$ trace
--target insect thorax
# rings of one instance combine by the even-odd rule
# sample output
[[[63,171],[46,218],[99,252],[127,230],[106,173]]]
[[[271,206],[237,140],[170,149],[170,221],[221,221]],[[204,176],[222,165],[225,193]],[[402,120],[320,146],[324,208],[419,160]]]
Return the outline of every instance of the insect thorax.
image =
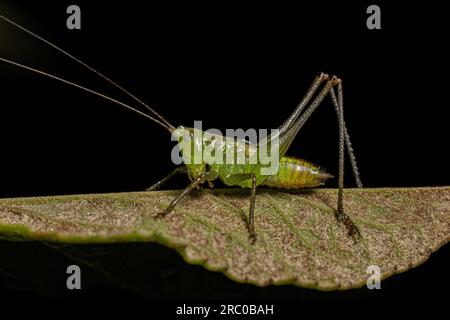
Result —
[[[243,140],[193,128],[188,128],[180,126],[173,133],[174,138],[178,141],[178,145],[182,156],[183,162],[186,166],[190,180],[194,179],[204,172],[208,172],[207,180],[213,180],[219,177],[225,176],[230,171],[239,171],[244,172],[249,170],[251,166],[250,159],[256,155],[258,150],[257,146],[249,143]]]

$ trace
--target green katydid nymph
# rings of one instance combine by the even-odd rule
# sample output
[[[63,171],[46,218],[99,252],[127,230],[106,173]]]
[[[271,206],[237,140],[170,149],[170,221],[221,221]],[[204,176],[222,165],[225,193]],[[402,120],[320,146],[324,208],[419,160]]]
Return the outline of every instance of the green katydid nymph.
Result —
[[[358,187],[362,187],[354,154],[344,119],[343,108],[343,94],[342,81],[337,77],[321,73],[317,75],[303,98],[290,116],[278,129],[276,135],[269,135],[264,142],[255,143],[213,134],[182,126],[175,127],[168,121],[153,109],[119,85],[77,58],[40,36],[0,14],[1,19],[17,27],[69,57],[96,74],[132,98],[148,110],[150,114],[145,113],[129,105],[98,92],[37,69],[6,59],[0,58],[4,62],[65,83],[106,99],[151,120],[167,130],[177,141],[183,157],[183,163],[167,176],[153,185],[149,190],[155,190],[171,177],[178,173],[187,173],[191,182],[163,211],[154,214],[153,218],[164,218],[167,214],[171,213],[181,199],[191,191],[203,184],[219,179],[227,186],[237,186],[250,189],[250,204],[248,220],[249,232],[249,238],[252,243],[256,241],[255,223],[254,219],[256,190],[257,186],[266,186],[283,189],[295,189],[315,187],[323,184],[331,175],[325,172],[315,165],[304,160],[286,155],[287,150],[302,127],[312,114],[326,97],[330,96],[337,115],[339,130],[339,159],[338,182],[338,195],[336,215],[337,219],[343,223],[351,236],[361,236],[359,230],[344,211],[344,168],[345,148],[348,153],[353,173]],[[219,162],[204,158],[196,162],[189,161],[190,157],[188,150],[201,153],[212,146],[216,154],[219,153],[219,158],[225,158],[231,150],[247,160],[262,147],[277,144],[277,152],[278,165],[275,171],[270,174],[263,174],[264,165],[258,161],[254,162],[248,161],[240,163],[225,161]]]

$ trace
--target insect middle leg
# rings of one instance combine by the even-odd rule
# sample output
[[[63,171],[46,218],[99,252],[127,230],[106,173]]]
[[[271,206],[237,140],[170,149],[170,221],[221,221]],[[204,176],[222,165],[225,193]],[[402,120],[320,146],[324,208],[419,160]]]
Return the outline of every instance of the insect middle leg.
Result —
[[[195,179],[184,189],[182,193],[173,200],[165,210],[156,214],[155,218],[162,218],[164,217],[171,212],[180,200],[198,186],[204,182],[205,182],[205,177],[207,174],[207,172],[205,172],[201,174]]]
[[[231,184],[237,184],[244,181],[252,179],[251,195],[250,200],[250,206],[248,220],[249,236],[250,244],[254,244],[256,240],[256,236],[254,224],[254,215],[256,195],[256,175],[252,172],[248,173],[241,173],[233,174],[227,177],[227,182]]]

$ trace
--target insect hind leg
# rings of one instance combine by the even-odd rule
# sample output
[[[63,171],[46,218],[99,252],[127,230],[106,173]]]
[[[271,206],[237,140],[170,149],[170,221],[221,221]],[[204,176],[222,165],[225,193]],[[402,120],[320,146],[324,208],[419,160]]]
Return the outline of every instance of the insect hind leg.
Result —
[[[338,87],[338,96],[335,100],[337,105],[335,108],[338,114],[339,134],[339,171],[338,194],[338,199],[336,216],[337,220],[343,223],[348,230],[350,235],[354,237],[361,236],[358,228],[346,214],[344,211],[343,197],[344,181],[344,162],[345,156],[344,154],[346,142],[345,133],[346,131],[343,113],[343,93],[341,79],[335,76],[326,76],[326,80],[324,85],[312,102],[307,106],[305,106],[302,113],[297,115],[297,119],[286,128],[282,128],[285,130],[280,135],[280,148],[284,153],[292,142],[295,137],[306,122],[327,95],[331,93],[333,99],[332,89],[336,86]],[[352,165],[354,170],[355,178],[359,179],[359,176],[356,165],[356,160]],[[349,149],[350,143],[348,132],[347,134],[349,156],[354,158],[353,152]]]
[[[311,84],[308,90],[305,95],[301,100],[296,108],[288,118],[279,128],[280,133],[283,133],[290,128],[295,121],[296,121],[303,111],[307,106],[309,102],[312,98],[323,82],[329,79],[329,75],[324,73],[319,73]]]
[[[344,117],[343,120],[343,128],[344,132],[345,146],[347,150],[351,165],[356,184],[358,188],[362,188],[363,186],[361,181],[359,172],[356,160],[348,132]],[[333,104],[335,108],[336,114],[339,120],[339,102],[336,96],[334,88],[332,88],[330,92]],[[343,95],[342,84],[340,81],[338,84],[338,91],[339,99],[343,106]]]
[[[345,149],[346,143],[348,140],[347,149],[351,159],[354,158],[344,120],[343,99],[342,81],[337,77],[338,97],[334,94],[334,89],[331,87],[330,93],[338,115],[339,135],[339,162],[338,185],[338,199],[336,216],[337,220],[345,225],[350,235],[355,238],[361,238],[361,234],[358,227],[353,222],[349,216],[345,213],[344,208],[343,194],[344,188],[344,171]],[[352,164],[352,166],[354,175],[357,182],[362,185],[359,179],[359,174],[356,165],[356,160]]]

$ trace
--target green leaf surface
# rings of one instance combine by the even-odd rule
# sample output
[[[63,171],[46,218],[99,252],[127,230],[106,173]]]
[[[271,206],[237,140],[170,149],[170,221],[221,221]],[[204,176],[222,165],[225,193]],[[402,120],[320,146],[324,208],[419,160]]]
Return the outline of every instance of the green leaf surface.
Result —
[[[210,270],[222,272],[235,281],[265,286],[271,284],[290,284],[322,290],[349,289],[365,285],[368,277],[367,267],[374,264],[380,267],[383,278],[405,271],[424,262],[431,254],[450,240],[450,187],[423,188],[346,189],[345,194],[345,204],[346,212],[360,228],[362,239],[355,242],[347,233],[345,227],[337,222],[334,214],[337,192],[331,189],[318,189],[300,192],[285,192],[269,189],[260,189],[257,193],[255,220],[257,240],[254,246],[249,243],[246,217],[249,205],[248,190],[232,189],[203,190],[182,200],[172,214],[162,219],[155,219],[151,216],[165,207],[180,191],[165,191],[4,199],[0,200],[0,238],[13,241],[38,241],[70,243],[156,242],[177,250],[188,263],[199,264]]]

